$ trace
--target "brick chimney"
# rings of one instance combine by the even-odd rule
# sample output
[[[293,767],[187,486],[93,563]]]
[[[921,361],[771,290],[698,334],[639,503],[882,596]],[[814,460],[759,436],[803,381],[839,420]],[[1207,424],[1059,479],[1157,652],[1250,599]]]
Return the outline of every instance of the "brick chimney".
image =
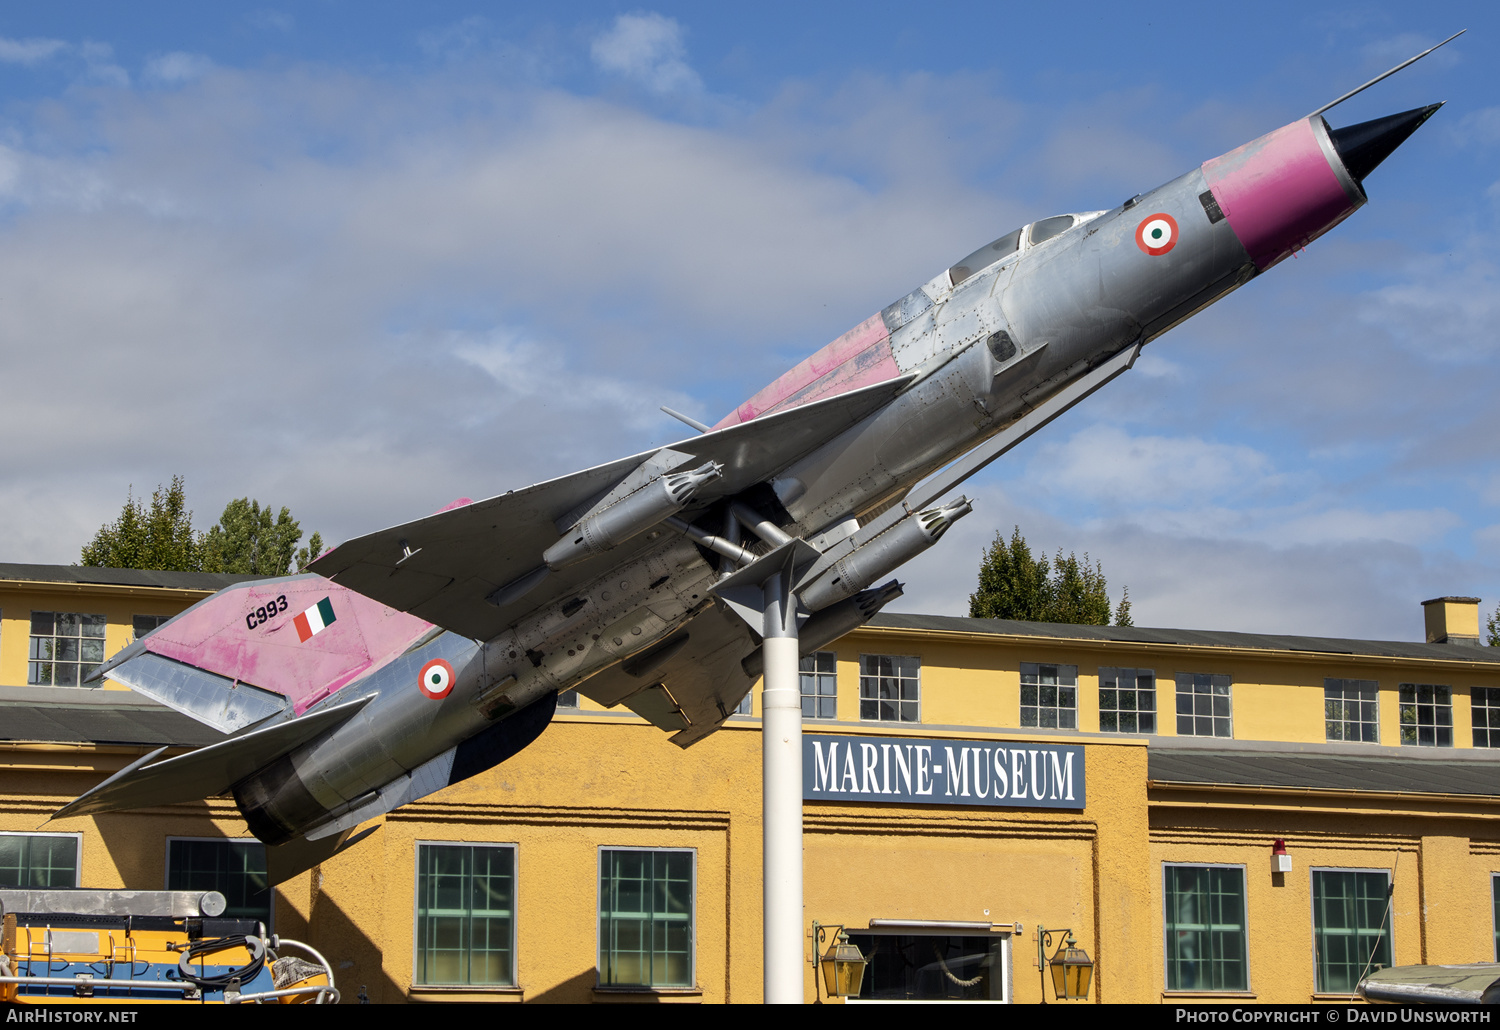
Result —
[[[1423,601],[1426,636],[1427,642],[1457,644],[1476,646],[1480,645],[1478,608],[1481,598],[1449,596]]]

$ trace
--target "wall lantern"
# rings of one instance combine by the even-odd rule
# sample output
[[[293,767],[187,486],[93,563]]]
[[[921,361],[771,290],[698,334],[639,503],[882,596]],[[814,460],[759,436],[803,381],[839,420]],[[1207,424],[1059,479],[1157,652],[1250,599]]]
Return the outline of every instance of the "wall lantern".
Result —
[[[843,926],[825,926],[814,922],[814,965],[821,967],[826,995],[830,997],[857,997],[860,992],[867,961],[857,946],[853,944]],[[837,931],[833,942],[822,955],[818,956],[818,950],[833,930]]]
[[[1289,873],[1292,869],[1292,860],[1287,851],[1284,839],[1276,839],[1273,843],[1271,858],[1271,868],[1273,873]]]
[[[1045,1005],[1045,971],[1050,969],[1056,1000],[1070,1000],[1087,998],[1090,989],[1095,965],[1083,949],[1077,947],[1072,929],[1048,930],[1039,925],[1037,929],[1037,965],[1043,980],[1042,1000]],[[1055,935],[1066,935],[1064,943],[1060,944],[1049,962],[1044,951],[1053,944]]]

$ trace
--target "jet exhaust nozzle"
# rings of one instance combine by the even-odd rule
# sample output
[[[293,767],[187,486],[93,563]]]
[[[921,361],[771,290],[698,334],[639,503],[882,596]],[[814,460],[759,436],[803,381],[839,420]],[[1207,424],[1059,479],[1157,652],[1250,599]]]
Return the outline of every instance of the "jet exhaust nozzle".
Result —
[[[682,510],[703,486],[723,476],[723,465],[711,461],[693,470],[660,476],[601,511],[581,521],[543,553],[546,568],[558,570],[608,550]]]
[[[972,510],[971,502],[965,497],[944,505],[911,514],[838,560],[797,593],[808,610],[817,612],[853,595],[935,544],[952,524]]]
[[[1329,131],[1330,138],[1336,151],[1350,175],[1360,183],[1444,104],[1436,103],[1427,106]]]

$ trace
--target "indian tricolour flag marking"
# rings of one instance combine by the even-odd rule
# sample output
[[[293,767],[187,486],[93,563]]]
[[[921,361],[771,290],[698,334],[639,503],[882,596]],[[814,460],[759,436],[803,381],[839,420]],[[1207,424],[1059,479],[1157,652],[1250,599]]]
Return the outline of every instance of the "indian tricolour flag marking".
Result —
[[[304,642],[325,629],[336,620],[330,598],[326,597],[295,617],[294,621],[300,640]]]

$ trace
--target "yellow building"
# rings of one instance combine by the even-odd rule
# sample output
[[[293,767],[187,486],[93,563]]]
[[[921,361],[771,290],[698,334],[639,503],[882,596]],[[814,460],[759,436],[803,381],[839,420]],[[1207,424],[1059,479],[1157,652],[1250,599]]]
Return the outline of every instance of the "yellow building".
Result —
[[[1496,959],[1496,877],[1500,875],[1500,656],[1478,645],[1477,601],[1451,597],[1426,604],[1426,642],[1411,643],[885,615],[805,661],[805,916],[812,958],[814,924],[845,927],[871,961],[865,985],[873,993],[1039,1002],[1037,928],[1069,930],[1096,965],[1090,1001],[1240,1000],[1284,1003],[1345,996],[1367,967]],[[760,725],[753,708],[686,752],[630,711],[601,709],[584,697],[515,759],[379,819],[377,832],[351,850],[277,888],[268,915],[276,932],[315,944],[333,963],[345,1000],[397,1001],[760,1001],[761,955]],[[47,823],[48,814],[150,748],[220,740],[216,733],[128,692],[60,686],[149,626],[232,580],[226,577],[0,564],[0,886],[17,881],[91,887],[219,886],[239,912],[265,911],[254,891],[261,854],[229,799]]]

